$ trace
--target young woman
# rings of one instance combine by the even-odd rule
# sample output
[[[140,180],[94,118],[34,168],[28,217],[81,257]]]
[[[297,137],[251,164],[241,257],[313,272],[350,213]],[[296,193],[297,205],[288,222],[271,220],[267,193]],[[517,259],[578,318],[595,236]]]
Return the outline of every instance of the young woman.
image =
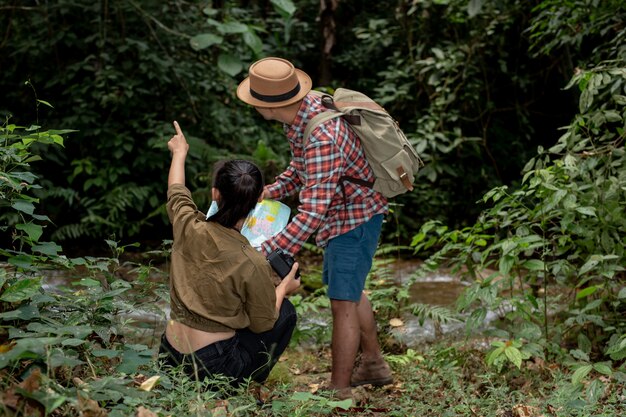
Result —
[[[286,297],[301,285],[295,277],[298,265],[294,264],[289,274],[276,286],[276,276],[263,255],[252,247],[240,231],[248,214],[262,197],[264,184],[261,172],[253,163],[241,160],[227,161],[215,171],[211,198],[218,203],[218,212],[205,220],[192,200],[190,191],[185,187],[185,161],[189,146],[177,122],[173,122],[176,133],[167,144],[172,156],[168,180],[167,205],[168,215],[173,226],[173,242],[170,279],[171,316],[161,340],[160,355],[165,364],[173,367],[182,365],[186,372],[199,380],[218,374],[231,378],[234,386],[249,378],[262,383],[288,344],[296,322],[295,309]]]

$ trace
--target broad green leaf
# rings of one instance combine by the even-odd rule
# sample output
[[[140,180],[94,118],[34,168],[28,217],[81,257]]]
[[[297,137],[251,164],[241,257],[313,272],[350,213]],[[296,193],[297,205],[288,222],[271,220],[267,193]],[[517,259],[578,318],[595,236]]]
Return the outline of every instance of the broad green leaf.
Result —
[[[70,338],[72,339],[65,339],[61,344],[64,346],[71,346],[73,347],[78,346],[85,343],[87,341],[80,339]]]
[[[34,213],[34,209],[35,209],[34,205],[30,202],[22,200],[17,200],[10,206],[13,208],[21,212],[31,215]]]
[[[593,366],[588,364],[589,365],[583,365],[576,369],[576,370],[572,376],[572,384],[576,385],[582,381],[589,373],[593,368]]]
[[[501,356],[504,351],[505,347],[503,346],[495,349],[487,355],[486,362],[488,366],[492,366],[498,358],[499,357]]]
[[[92,354],[96,357],[105,357],[110,359],[114,358],[119,357],[121,356],[123,352],[119,350],[105,349],[93,349]]]
[[[220,32],[227,34],[245,33],[249,30],[247,25],[239,22],[228,22],[221,25],[220,26]]]
[[[444,52],[439,48],[435,47],[431,48],[431,49],[433,53],[437,58],[437,59],[442,60],[445,58]]]
[[[82,278],[79,282],[71,284],[74,285],[79,285],[89,287],[101,287],[102,285],[100,281],[90,278]]]
[[[526,261],[521,265],[525,268],[533,271],[544,270],[545,265],[543,261],[541,260],[535,259],[531,259]]]
[[[522,361],[522,357],[521,353],[518,348],[511,346],[509,346],[505,348],[504,352],[507,357],[516,367],[521,368]]]
[[[220,44],[223,40],[223,38],[217,35],[209,33],[197,35],[190,39],[190,46],[196,51],[204,49],[216,44]]]
[[[613,372],[611,368],[605,363],[594,363],[593,367],[595,371],[604,375],[610,376]]]
[[[29,237],[33,242],[37,242],[41,236],[43,232],[42,226],[37,224],[31,223],[27,223],[23,224],[17,224],[15,227],[16,229],[21,230],[27,233]]]
[[[584,361],[588,361],[589,359],[589,357],[587,353],[586,353],[582,350],[578,349],[574,349],[569,352],[572,357],[576,359]]]
[[[514,263],[515,258],[513,256],[507,255],[501,258],[499,262],[499,272],[504,276],[508,275]]]
[[[32,266],[33,257],[25,254],[19,254],[19,255],[11,257],[8,259],[8,263],[15,266],[26,269]]]
[[[593,404],[597,403],[604,394],[605,389],[605,385],[602,381],[598,379],[594,379],[589,385],[587,389],[587,398],[589,403]]]
[[[15,310],[5,312],[0,314],[0,318],[4,320],[17,320],[15,319],[24,320],[30,320],[41,317],[40,312],[36,305],[32,304],[26,304],[21,306]]]
[[[591,270],[597,266],[599,262],[598,258],[592,256],[581,268],[579,271],[579,275],[583,275]]]
[[[239,58],[231,54],[225,53],[221,53],[218,58],[218,66],[220,70],[233,77],[240,73],[243,69],[243,64]]]
[[[594,217],[596,217],[596,209],[593,207],[576,207],[576,209],[575,210],[580,213]]]
[[[35,278],[23,278],[14,283],[5,290],[0,297],[0,300],[8,302],[18,302],[29,299],[40,291],[41,285],[41,277]]]
[[[626,297],[626,287],[624,287],[619,291],[618,298],[621,299],[625,299]]]
[[[67,354],[67,351],[58,351],[50,357],[49,362],[50,366],[56,368],[62,366],[66,366],[70,368],[70,369],[75,367],[84,363],[84,362],[74,357]]]
[[[52,256],[57,256],[62,249],[61,247],[54,242],[42,242],[39,244],[32,246],[32,251],[39,252],[45,255]]]
[[[252,50],[255,55],[260,55],[263,50],[263,43],[261,39],[251,30],[244,33],[243,36],[244,41],[248,47]]]
[[[296,9],[294,3],[290,0],[270,0],[274,7],[276,11],[280,14],[285,18],[289,18],[295,13]]]
[[[507,240],[502,241],[502,255],[506,255],[519,245],[518,244],[515,240],[509,239],[505,239]]]
[[[589,296],[596,292],[598,288],[597,286],[592,286],[585,288],[577,292],[576,297],[576,299],[581,299]]]
[[[123,354],[121,363],[117,366],[117,371],[122,372],[128,374],[132,374],[138,371],[139,367],[150,364],[152,361],[152,355],[150,350],[137,351],[130,349],[126,349]]]

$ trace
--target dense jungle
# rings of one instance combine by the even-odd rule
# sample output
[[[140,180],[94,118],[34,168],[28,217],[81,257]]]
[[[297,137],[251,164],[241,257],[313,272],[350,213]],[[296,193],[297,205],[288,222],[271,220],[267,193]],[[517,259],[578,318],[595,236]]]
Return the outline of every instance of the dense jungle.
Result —
[[[0,416],[258,416],[361,415],[384,416],[626,416],[626,318],[626,3],[620,0],[319,0],[99,0],[0,0]],[[375,261],[365,286],[376,315],[381,346],[394,374],[394,383],[380,388],[358,387],[354,400],[337,400],[319,388],[330,372],[330,306],[321,277],[322,250],[310,241],[299,254],[303,286],[291,299],[300,317],[292,342],[264,385],[251,383],[237,389],[212,390],[181,373],[161,370],[155,357],[168,312],[172,232],[165,208],[173,120],[181,123],[190,145],[186,168],[187,184],[199,209],[210,207],[212,166],[222,159],[241,158],[256,162],[269,182],[290,163],[289,147],[280,124],[267,122],[251,107],[238,100],[235,91],[252,62],[269,55],[288,58],[311,75],[314,89],[331,92],[340,87],[362,91],[384,107],[396,120],[423,161],[414,190],[391,199]],[[285,201],[295,214],[298,200]]]

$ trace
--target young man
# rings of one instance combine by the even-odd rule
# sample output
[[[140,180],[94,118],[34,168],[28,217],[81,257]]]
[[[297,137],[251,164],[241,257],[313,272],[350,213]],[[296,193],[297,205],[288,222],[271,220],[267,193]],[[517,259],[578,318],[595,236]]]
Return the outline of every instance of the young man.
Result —
[[[391,371],[382,356],[377,337],[376,325],[370,302],[363,291],[366,277],[369,272],[380,234],[383,217],[388,211],[386,199],[378,192],[350,181],[350,177],[372,182],[373,173],[366,159],[358,137],[342,118],[335,118],[316,127],[308,139],[303,136],[307,123],[316,115],[325,110],[319,97],[309,94],[312,83],[309,76],[284,59],[271,57],[257,61],[249,67],[249,76],[237,87],[238,98],[253,106],[265,119],[282,122],[291,150],[291,162],[285,171],[277,177],[275,182],[265,187],[264,198],[280,199],[299,192],[298,213],[281,233],[263,243],[262,250],[266,255],[276,248],[281,248],[292,255],[296,254],[307,239],[316,232],[316,245],[324,247],[323,280],[327,285],[333,315],[331,388],[339,398],[351,398],[351,387],[365,384],[384,385],[392,382]],[[361,359],[358,367],[353,367],[360,347]]]

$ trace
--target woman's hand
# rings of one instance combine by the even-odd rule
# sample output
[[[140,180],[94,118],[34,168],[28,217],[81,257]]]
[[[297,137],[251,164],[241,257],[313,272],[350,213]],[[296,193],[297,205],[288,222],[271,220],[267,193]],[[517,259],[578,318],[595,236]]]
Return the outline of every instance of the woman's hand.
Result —
[[[178,123],[175,120],[173,123],[176,133],[168,142],[168,148],[172,153],[172,155],[180,154],[185,156],[188,152],[189,146],[183,133]]]
[[[175,184],[180,184],[185,185],[185,161],[189,146],[177,122],[175,120],[173,123],[176,133],[168,142],[168,149],[171,151],[172,155],[171,163],[168,178],[168,186]]]
[[[292,267],[290,271],[282,280],[280,285],[285,287],[285,294],[289,295],[297,290],[300,286],[300,279],[295,277],[299,267],[299,263],[295,262]]]

